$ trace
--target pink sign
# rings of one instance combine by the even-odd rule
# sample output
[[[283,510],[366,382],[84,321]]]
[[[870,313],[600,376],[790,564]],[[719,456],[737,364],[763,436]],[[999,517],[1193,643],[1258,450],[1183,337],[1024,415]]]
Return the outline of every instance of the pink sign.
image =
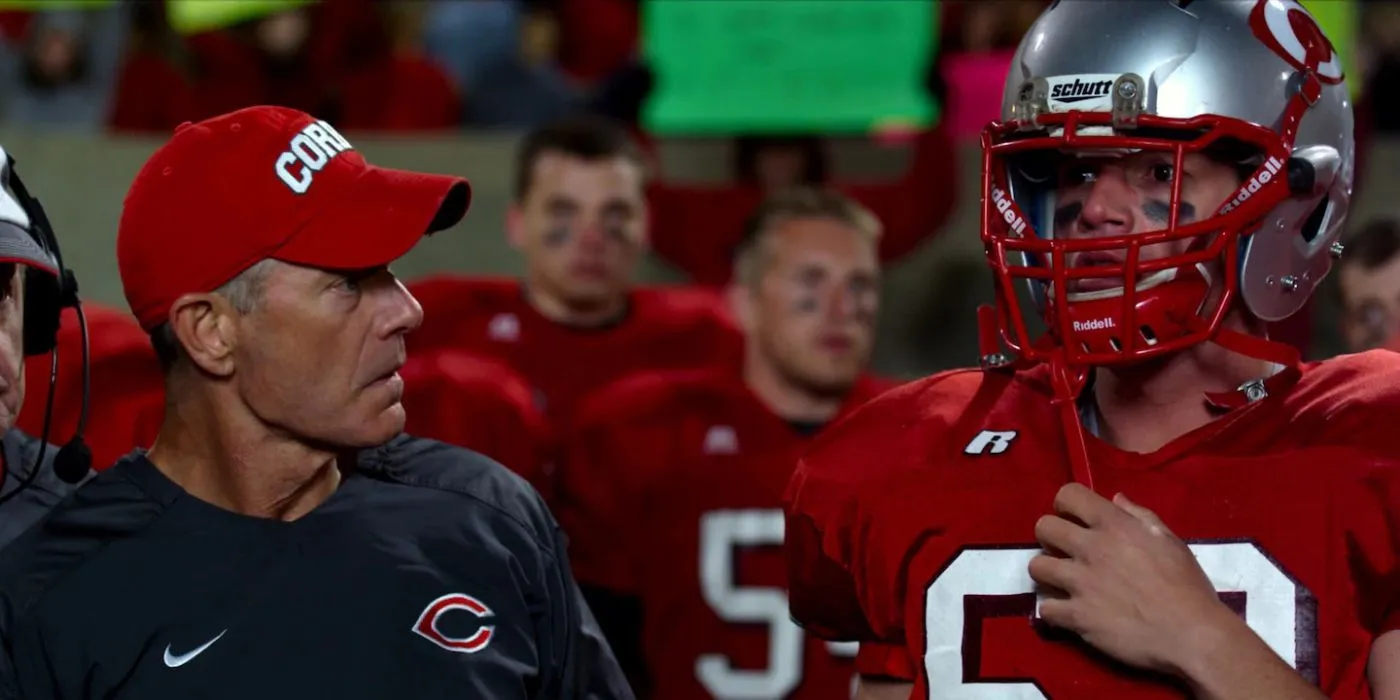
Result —
[[[1004,84],[1011,65],[1014,49],[983,53],[959,53],[946,55],[943,59],[944,76],[949,88],[949,104],[944,107],[943,118],[952,136],[959,139],[977,139],[985,125],[999,117]]]

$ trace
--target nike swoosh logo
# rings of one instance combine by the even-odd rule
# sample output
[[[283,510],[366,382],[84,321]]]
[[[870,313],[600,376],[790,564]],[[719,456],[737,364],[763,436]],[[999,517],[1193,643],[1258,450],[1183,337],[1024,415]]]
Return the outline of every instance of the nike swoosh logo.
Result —
[[[220,639],[228,630],[224,630],[216,636],[198,647],[186,653],[178,655],[173,655],[169,644],[164,652],[164,662],[167,667],[172,668],[177,668],[187,663],[206,650]]]

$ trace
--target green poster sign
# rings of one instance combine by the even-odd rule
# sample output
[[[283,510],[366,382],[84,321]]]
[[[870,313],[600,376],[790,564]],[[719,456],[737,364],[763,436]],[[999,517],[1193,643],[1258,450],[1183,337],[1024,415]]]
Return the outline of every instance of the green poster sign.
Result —
[[[643,109],[643,124],[654,134],[710,134],[790,132],[865,133],[887,126],[924,126],[937,120],[939,107],[925,89],[924,76],[937,43],[937,0],[642,0],[643,53],[655,76],[654,89]]]
[[[276,12],[310,4],[318,0],[166,0],[166,8],[169,24],[180,34],[191,34],[224,28],[231,25],[258,18]]]

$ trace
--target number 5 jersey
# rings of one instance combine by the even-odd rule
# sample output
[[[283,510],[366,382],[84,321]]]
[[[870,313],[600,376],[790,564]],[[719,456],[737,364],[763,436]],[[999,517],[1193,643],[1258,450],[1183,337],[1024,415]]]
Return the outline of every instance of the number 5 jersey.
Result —
[[[648,374],[615,384],[584,403],[578,425],[566,436],[564,457],[557,474],[560,497],[554,509],[570,541],[569,557],[581,584],[641,603],[643,662],[652,681],[651,697],[672,700],[719,698],[786,698],[794,700],[848,700],[854,675],[854,644],[830,644],[807,635],[790,620],[785,589],[782,495],[800,454],[817,426],[794,426],[771,412],[747,389],[735,369]],[[888,385],[862,378],[844,402],[849,411]],[[613,647],[627,646],[614,634]]]
[[[799,466],[787,492],[787,548],[793,618],[820,637],[901,644],[905,651],[862,665],[861,672],[916,682],[915,698],[1124,699],[1186,697],[1176,686],[1108,660],[1072,636],[1034,622],[1035,592],[1026,565],[1040,550],[1032,531],[1037,518],[1050,512],[1055,492],[1071,478],[1066,441],[1047,371],[1042,367],[1018,372],[954,371],[912,383],[878,398],[820,437]],[[1118,491],[1153,511],[1189,545],[1221,596],[1273,650],[1332,699],[1370,697],[1364,672],[1372,639],[1399,625],[1400,452],[1395,419],[1400,406],[1400,355],[1374,352],[1284,369],[1263,384],[1268,396],[1242,392],[1210,397],[1222,415],[1150,454],[1127,453],[1087,435],[1097,490],[1109,496]]]

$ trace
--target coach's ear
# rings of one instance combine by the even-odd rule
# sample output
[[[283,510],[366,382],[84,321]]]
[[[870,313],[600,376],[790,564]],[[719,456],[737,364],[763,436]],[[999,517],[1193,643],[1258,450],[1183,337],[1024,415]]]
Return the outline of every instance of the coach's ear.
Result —
[[[756,322],[756,311],[754,294],[750,286],[736,280],[729,283],[726,288],[726,300],[734,319],[742,331],[747,335],[751,332]]]
[[[215,376],[224,377],[230,376],[234,370],[233,349],[235,345],[237,330],[233,321],[236,311],[227,300],[219,294],[184,294],[172,304],[169,318],[172,330],[187,357],[200,369]]]

